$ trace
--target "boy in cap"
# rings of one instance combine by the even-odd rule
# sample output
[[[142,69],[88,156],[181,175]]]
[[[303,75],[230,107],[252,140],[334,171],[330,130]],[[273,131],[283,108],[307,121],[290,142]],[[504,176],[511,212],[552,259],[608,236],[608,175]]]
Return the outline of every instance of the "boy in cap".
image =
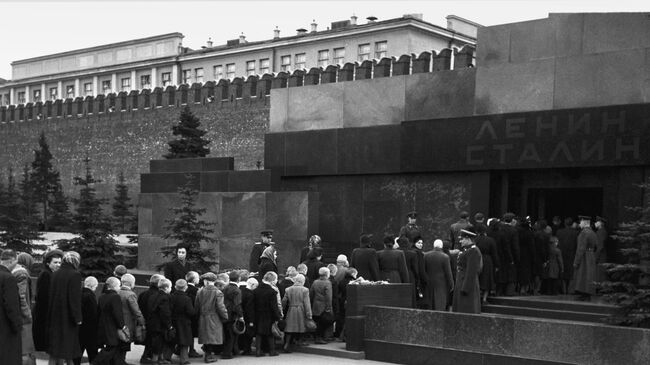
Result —
[[[249,263],[249,272],[258,272],[261,258],[261,256],[265,248],[273,244],[272,240],[273,236],[273,230],[267,229],[260,232],[261,236],[261,241],[255,243],[250,254]]]

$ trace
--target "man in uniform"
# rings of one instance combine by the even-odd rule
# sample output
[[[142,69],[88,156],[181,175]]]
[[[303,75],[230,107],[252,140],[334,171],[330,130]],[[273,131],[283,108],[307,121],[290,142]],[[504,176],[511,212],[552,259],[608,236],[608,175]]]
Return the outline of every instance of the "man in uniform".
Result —
[[[595,254],[598,244],[598,237],[591,227],[591,217],[587,216],[579,216],[581,231],[578,236],[576,253],[573,265],[574,269],[575,293],[579,295],[579,300],[589,300],[590,296],[595,293],[595,289],[592,283],[595,279],[596,271],[596,258]]]
[[[408,238],[409,242],[413,245],[415,243],[414,238],[421,236],[421,232],[420,227],[416,224],[417,216],[417,212],[413,211],[407,214],[408,223],[402,227],[399,232],[399,237],[404,237]]]
[[[519,262],[519,237],[517,229],[515,227],[516,224],[515,215],[509,212],[503,215],[503,221],[499,229],[497,239],[497,250],[501,267],[497,275],[497,295],[503,295],[512,296],[515,292],[515,284],[517,281],[517,273],[516,269]]]
[[[273,231],[269,229],[261,231],[261,242],[256,242],[254,245],[250,255],[249,262],[249,272],[258,272],[259,270],[260,258],[265,248],[269,246],[275,244],[272,241],[273,235]]]
[[[456,250],[460,249],[460,244],[459,239],[460,231],[463,229],[467,229],[473,225],[469,221],[469,213],[466,211],[461,211],[459,215],[459,220],[451,225],[450,230],[450,234],[451,250]]]
[[[464,313],[481,313],[481,301],[479,279],[479,275],[482,269],[482,256],[480,251],[476,246],[474,241],[477,234],[470,230],[461,229],[459,238],[463,251],[458,255],[457,273],[453,301],[452,311]]]

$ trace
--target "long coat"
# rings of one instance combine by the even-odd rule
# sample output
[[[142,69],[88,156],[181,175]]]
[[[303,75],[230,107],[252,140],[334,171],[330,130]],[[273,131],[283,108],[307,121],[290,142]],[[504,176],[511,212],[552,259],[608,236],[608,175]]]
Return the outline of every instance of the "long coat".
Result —
[[[320,316],[324,312],[328,311],[332,312],[332,300],[333,296],[332,285],[329,280],[322,280],[320,279],[315,281],[310,288],[310,297],[312,305],[312,314],[315,316]]]
[[[277,264],[272,260],[268,258],[264,257],[266,258],[261,258],[260,261],[258,269],[258,276],[259,278],[263,278],[266,273],[270,271],[274,271],[277,275],[278,271]]]
[[[268,336],[271,335],[271,327],[274,322],[280,319],[280,310],[278,307],[276,291],[268,284],[261,281],[259,285],[253,292],[254,298],[255,317],[254,322],[255,328],[258,335]]]
[[[80,325],[79,332],[80,343],[85,343],[88,348],[96,349],[98,346],[97,342],[99,313],[98,315],[98,305],[97,298],[94,292],[88,288],[83,287],[82,292],[81,302],[82,318],[82,324]]]
[[[157,292],[150,295],[147,301],[147,310],[149,317],[146,322],[147,330],[147,334],[162,334],[172,325],[171,318],[171,310],[170,295],[160,290]]]
[[[449,256],[440,250],[435,250],[424,253],[424,261],[425,271],[427,275],[427,284],[425,292],[425,300],[427,307],[436,310],[445,310],[449,299],[449,293],[453,290],[454,285]]]
[[[64,262],[59,269],[52,275],[50,292],[48,317],[49,321],[48,332],[49,338],[48,353],[53,357],[60,359],[73,359],[81,356],[79,337],[79,325],[82,321],[81,302],[81,284],[82,278],[80,273],[70,264]]]
[[[285,318],[286,324],[285,332],[292,333],[302,333],[306,332],[305,319],[312,318],[311,303],[310,304],[309,290],[303,286],[294,285],[287,288],[283,297],[282,302],[286,314]]]
[[[22,350],[23,355],[35,352],[32,333],[31,291],[31,279],[27,269],[19,265],[14,269],[11,274],[16,278],[19,291],[21,313],[22,315],[22,330],[21,334]]]
[[[319,278],[319,274],[318,272],[320,268],[328,266],[321,261],[316,258],[309,258],[305,263],[307,267],[307,272],[306,276],[309,280],[312,283]]]
[[[198,291],[195,303],[195,309],[199,317],[199,329],[198,338],[200,344],[223,344],[223,328],[222,321],[228,320],[227,310],[225,306],[223,293],[214,285],[210,285],[202,288]]]
[[[194,305],[197,293],[198,293],[198,289],[195,285],[191,284],[188,283],[187,289],[185,293],[187,294],[190,299],[194,307]],[[192,333],[193,337],[198,337],[198,313],[194,313],[196,314],[192,317]]]
[[[47,319],[49,304],[49,297],[51,278],[53,273],[46,264],[44,268],[39,276],[36,283],[36,287],[35,304],[33,310],[33,318],[32,329],[34,345],[37,351],[47,351],[48,345]]]
[[[469,313],[480,313],[481,311],[479,279],[479,275],[482,267],[482,257],[480,251],[476,246],[472,246],[459,254],[457,268],[456,283],[454,293],[452,309],[454,312]]]
[[[596,272],[596,262],[595,251],[597,247],[598,241],[596,234],[590,227],[586,227],[579,233],[577,240],[577,248],[574,263],[575,270],[574,273],[574,291],[587,294],[595,294],[595,289],[592,283],[594,281]]]
[[[98,301],[99,305],[98,343],[101,345],[116,346],[120,343],[119,339],[117,335],[117,330],[123,328],[125,325],[120,296],[116,291],[108,290],[100,296]]]
[[[571,280],[573,277],[573,268],[572,263],[574,262],[577,245],[577,240],[578,232],[576,229],[569,227],[558,229],[557,233],[558,243],[559,241],[558,247],[562,254],[563,261],[565,264],[564,271],[562,277],[563,280]]]
[[[596,232],[598,240],[598,244],[596,252],[596,257],[597,263],[603,263],[608,261],[606,248],[607,244],[608,234],[604,227],[600,227]]]
[[[546,277],[552,279],[559,279],[564,269],[564,265],[561,252],[556,246],[552,244],[549,248],[549,256],[548,265],[546,269]]]
[[[252,291],[244,286],[240,287],[241,294],[243,315],[246,325],[248,326],[254,322],[255,314],[255,307],[253,291]]]
[[[137,324],[145,325],[145,320],[137,301],[137,297],[136,293],[132,291],[129,287],[123,286],[118,292],[121,302],[125,325],[129,328],[130,334],[133,336],[135,333],[135,329]]]
[[[183,346],[192,346],[194,342],[192,332],[192,319],[195,314],[195,308],[189,296],[184,291],[174,291],[171,295],[171,316],[173,325],[177,330],[176,344]]]
[[[485,235],[479,235],[476,239],[476,245],[479,249],[482,255],[483,261],[483,268],[479,276],[480,289],[489,292],[495,288],[495,269],[499,267],[500,265],[499,257],[497,252],[496,243],[493,238]]]
[[[238,285],[234,282],[225,286],[222,291],[224,296],[224,304],[226,307],[228,315],[228,322],[233,322],[239,317],[243,317],[242,302],[242,295]]]
[[[186,274],[191,270],[189,262],[186,259],[184,263],[182,263],[178,259],[174,259],[166,264],[164,268],[164,276],[172,282],[172,287],[178,279],[185,279]]]
[[[518,231],[520,258],[517,268],[517,280],[520,285],[530,285],[534,276],[533,272],[537,265],[536,261],[537,257],[535,247],[535,238],[533,233],[529,227],[519,227]],[[486,263],[484,259],[484,266]]]
[[[409,283],[409,276],[404,253],[400,250],[396,250],[392,248],[386,248],[376,253],[377,254],[381,279],[393,283]]]
[[[381,277],[379,271],[377,252],[374,248],[368,247],[363,247],[359,248],[355,248],[352,253],[351,257],[350,266],[358,270],[358,277],[362,277],[367,280],[374,281],[378,281]]]
[[[497,247],[501,266],[497,276],[497,283],[514,283],[517,279],[517,274],[516,269],[520,259],[519,246],[519,239],[517,230],[508,224],[505,223],[500,225],[498,232]]]
[[[20,308],[20,298],[16,279],[5,266],[0,265],[0,360],[0,364],[21,364],[21,338],[22,318]]]
[[[260,259],[264,249],[269,246],[261,242],[256,242],[253,246],[250,254],[249,261],[249,272],[258,272],[260,263]]]

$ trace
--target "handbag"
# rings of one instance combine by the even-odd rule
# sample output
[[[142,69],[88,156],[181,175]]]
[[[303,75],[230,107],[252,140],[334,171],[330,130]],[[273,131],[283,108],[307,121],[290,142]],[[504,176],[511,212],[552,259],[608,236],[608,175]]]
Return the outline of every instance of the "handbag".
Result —
[[[170,342],[174,342],[176,338],[176,329],[173,327],[169,327],[163,334],[164,340],[169,343]]]
[[[143,324],[139,324],[135,326],[134,335],[134,343],[137,344],[141,345],[145,344],[146,334],[146,328]]]
[[[280,329],[278,325],[278,322],[274,322],[271,327],[271,331],[274,337],[278,339],[283,340],[284,338],[284,334]]]
[[[316,330],[317,326],[316,322],[312,319],[311,318],[307,318],[306,320],[305,318],[305,327],[308,332],[312,332]]]
[[[241,335],[245,333],[247,328],[246,329],[246,324],[243,318],[244,317],[238,317],[233,324],[233,332],[236,334]]]
[[[286,321],[283,319],[281,319],[277,321],[279,329],[284,332],[286,327]]]
[[[119,341],[124,342],[130,342],[130,332],[128,328],[126,326],[122,328],[117,330],[117,334]]]

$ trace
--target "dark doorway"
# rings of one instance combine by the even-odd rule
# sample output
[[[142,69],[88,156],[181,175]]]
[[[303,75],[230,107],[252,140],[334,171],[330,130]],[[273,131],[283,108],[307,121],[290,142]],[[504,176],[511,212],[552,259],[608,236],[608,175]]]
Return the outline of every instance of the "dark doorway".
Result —
[[[603,197],[603,188],[584,188],[537,188],[528,190],[528,213],[533,220],[544,218],[550,223],[553,216],[557,215],[563,219],[570,216],[575,219],[579,215],[589,215],[591,216],[602,215]]]

